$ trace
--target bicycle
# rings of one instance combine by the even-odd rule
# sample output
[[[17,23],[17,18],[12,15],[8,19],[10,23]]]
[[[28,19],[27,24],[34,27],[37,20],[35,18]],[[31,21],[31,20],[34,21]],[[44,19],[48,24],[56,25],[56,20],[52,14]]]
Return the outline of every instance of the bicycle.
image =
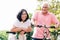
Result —
[[[19,32],[11,32],[7,31],[6,33],[16,35],[16,39],[19,40],[19,36],[21,31]],[[26,34],[26,33],[27,32],[23,33]],[[23,39],[24,40],[24,36]]]
[[[49,40],[51,39],[46,37],[48,36],[46,29],[47,29],[49,33],[49,29],[45,26],[47,25],[38,25],[36,26],[40,28],[43,27],[44,29],[44,36],[43,40]]]

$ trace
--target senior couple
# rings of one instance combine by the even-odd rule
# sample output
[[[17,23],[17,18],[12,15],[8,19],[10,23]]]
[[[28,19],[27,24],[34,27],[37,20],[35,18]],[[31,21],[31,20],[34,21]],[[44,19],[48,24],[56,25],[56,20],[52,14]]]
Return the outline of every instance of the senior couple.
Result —
[[[36,11],[33,16],[31,20],[33,21],[30,21],[28,13],[25,9],[23,9],[18,13],[16,22],[13,24],[13,29],[12,27],[11,32],[20,32],[19,35],[19,39],[18,40],[28,40],[26,38],[26,34],[25,33],[33,31],[32,30],[31,23],[34,24],[34,31],[32,36],[32,40],[43,40],[44,36],[44,29],[45,31],[46,29],[47,35],[48,33],[47,38],[50,40],[50,36],[49,29],[51,24],[55,24],[55,28],[58,28],[59,24],[59,22],[56,16],[52,13],[48,11],[49,7],[49,4],[48,3],[44,3],[42,6],[41,11]],[[9,34],[8,40],[17,40],[16,38],[16,34]],[[46,25],[47,30],[46,28],[45,30],[43,26],[40,28],[36,25]]]

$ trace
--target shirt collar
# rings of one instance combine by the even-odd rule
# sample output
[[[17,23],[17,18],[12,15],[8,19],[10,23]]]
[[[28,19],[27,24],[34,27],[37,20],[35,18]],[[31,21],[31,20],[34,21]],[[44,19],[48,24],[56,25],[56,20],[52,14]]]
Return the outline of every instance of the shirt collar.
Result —
[[[48,13],[45,15],[49,15],[49,11]],[[41,13],[43,16],[42,12],[41,10]]]

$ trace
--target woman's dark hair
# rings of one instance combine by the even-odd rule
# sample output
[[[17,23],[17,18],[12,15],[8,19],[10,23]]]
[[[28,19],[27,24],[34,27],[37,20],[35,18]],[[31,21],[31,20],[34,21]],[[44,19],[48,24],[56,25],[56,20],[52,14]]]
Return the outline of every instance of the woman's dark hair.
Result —
[[[23,9],[18,13],[17,18],[19,21],[22,21],[22,18],[21,17],[24,11],[26,12],[27,17],[25,21],[24,22],[28,20],[29,18],[29,16],[26,10],[24,9]]]

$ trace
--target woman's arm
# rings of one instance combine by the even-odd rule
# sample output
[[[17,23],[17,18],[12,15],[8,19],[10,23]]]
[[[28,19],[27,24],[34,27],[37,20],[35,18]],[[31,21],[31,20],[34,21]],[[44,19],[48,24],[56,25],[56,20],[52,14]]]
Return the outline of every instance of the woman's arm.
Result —
[[[30,27],[32,26],[28,27],[27,32],[31,32],[32,31],[32,27]]]
[[[22,29],[15,26],[13,26],[13,29],[12,27],[11,32],[18,32],[22,30]]]
[[[30,25],[29,27],[25,29],[26,28],[21,29],[26,32],[31,32],[32,31],[32,27]]]

